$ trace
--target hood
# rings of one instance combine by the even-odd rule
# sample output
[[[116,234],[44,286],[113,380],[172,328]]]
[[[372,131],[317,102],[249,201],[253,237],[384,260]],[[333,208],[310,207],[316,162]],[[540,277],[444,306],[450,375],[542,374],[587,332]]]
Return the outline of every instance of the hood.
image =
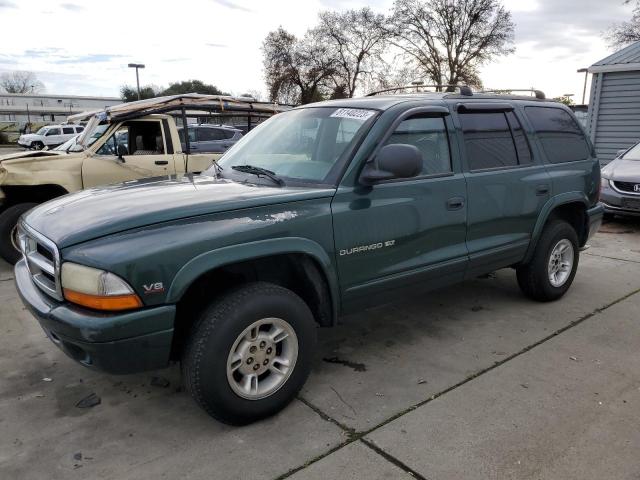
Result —
[[[640,183],[640,160],[633,160],[617,159],[612,161],[602,169],[603,177],[618,181],[637,183]]]
[[[126,230],[178,219],[244,208],[331,196],[335,192],[335,188],[280,187],[242,183],[200,175],[180,175],[175,176],[141,180],[86,190],[58,198],[34,208],[26,216],[25,220],[28,225],[54,242],[61,248]]]
[[[51,150],[47,151],[26,151],[0,156],[0,163],[6,160],[29,158],[48,157],[61,155],[65,155],[67,153],[63,151],[56,151]]]

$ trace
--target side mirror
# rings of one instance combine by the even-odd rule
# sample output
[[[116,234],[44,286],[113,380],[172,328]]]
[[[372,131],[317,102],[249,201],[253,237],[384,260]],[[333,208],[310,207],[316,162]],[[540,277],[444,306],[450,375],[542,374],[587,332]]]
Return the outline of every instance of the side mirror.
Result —
[[[406,144],[392,144],[382,147],[373,161],[366,165],[360,178],[361,183],[368,185],[372,185],[380,181],[401,178],[410,178],[418,175],[422,169],[423,163],[422,154],[415,146]]]
[[[120,161],[124,163],[125,161],[123,156],[128,154],[128,150],[126,146],[122,144],[118,144],[117,149],[117,157]]]

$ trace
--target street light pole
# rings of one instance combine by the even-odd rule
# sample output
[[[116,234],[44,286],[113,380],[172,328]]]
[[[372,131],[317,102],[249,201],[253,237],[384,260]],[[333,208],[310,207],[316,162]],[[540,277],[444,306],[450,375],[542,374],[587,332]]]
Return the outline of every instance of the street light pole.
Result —
[[[577,73],[585,73],[584,83],[583,90],[582,103],[584,106],[585,102],[586,94],[586,90],[588,75],[588,69],[586,68],[582,68],[578,70],[577,69]]]
[[[140,92],[139,71],[139,69],[143,68],[144,70],[145,66],[144,64],[139,64],[132,63],[128,64],[129,69],[130,68],[135,68],[136,73],[137,93],[137,99],[139,100],[141,99]]]

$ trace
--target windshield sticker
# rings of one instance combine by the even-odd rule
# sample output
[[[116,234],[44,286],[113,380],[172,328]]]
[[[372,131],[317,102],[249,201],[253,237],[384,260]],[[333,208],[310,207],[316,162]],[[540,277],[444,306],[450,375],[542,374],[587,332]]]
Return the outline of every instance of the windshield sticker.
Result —
[[[337,118],[346,118],[358,120],[365,121],[372,117],[376,112],[372,110],[359,109],[349,108],[340,108],[335,111],[330,117]]]

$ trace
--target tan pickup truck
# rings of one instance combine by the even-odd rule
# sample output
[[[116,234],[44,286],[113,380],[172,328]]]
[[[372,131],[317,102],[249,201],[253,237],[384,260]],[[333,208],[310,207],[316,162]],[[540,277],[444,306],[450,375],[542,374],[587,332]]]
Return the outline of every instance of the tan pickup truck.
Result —
[[[0,257],[13,264],[21,257],[17,248],[16,223],[20,216],[35,205],[65,194],[96,186],[144,178],[203,171],[223,154],[198,150],[197,154],[190,149],[189,136],[183,136],[184,127],[203,120],[209,123],[220,123],[231,120],[242,123],[246,130],[268,117],[290,107],[255,101],[251,98],[192,94],[186,94],[125,103],[102,110],[70,116],[69,122],[88,121],[84,131],[68,151],[49,151],[27,152],[0,157]]]

